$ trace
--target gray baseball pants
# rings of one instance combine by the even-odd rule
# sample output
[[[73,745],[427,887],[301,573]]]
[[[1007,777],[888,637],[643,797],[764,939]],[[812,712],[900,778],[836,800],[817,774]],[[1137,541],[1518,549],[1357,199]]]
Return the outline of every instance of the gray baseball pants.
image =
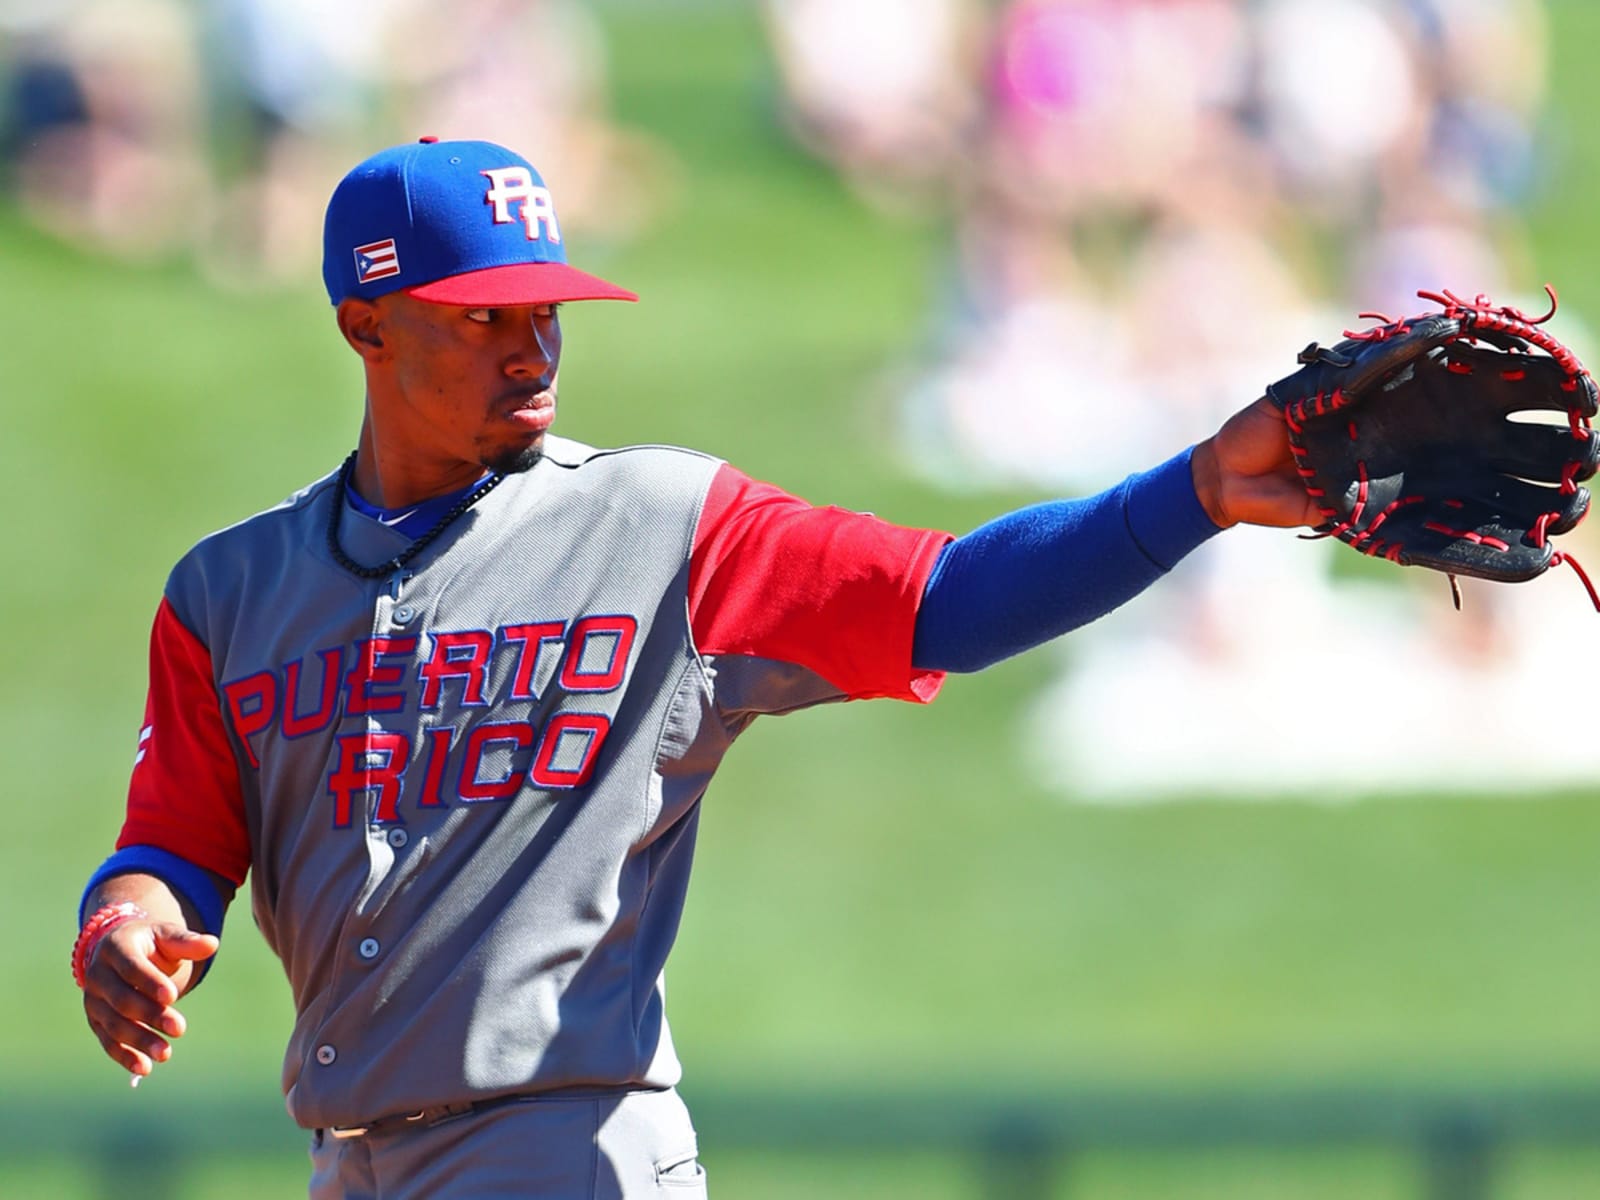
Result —
[[[312,1134],[310,1200],[705,1200],[706,1175],[697,1158],[696,1136],[686,1108],[674,1089],[614,1093],[582,1098],[527,1098],[430,1126],[340,1139],[321,1129]]]

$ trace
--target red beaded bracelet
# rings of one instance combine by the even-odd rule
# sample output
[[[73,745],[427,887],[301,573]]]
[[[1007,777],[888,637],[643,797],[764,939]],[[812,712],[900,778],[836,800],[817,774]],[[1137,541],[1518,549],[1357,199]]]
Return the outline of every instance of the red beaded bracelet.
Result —
[[[100,939],[117,926],[131,920],[150,920],[150,915],[135,903],[126,901],[102,906],[87,919],[74,944],[71,963],[74,980],[81,989],[86,985],[86,970],[87,964]]]

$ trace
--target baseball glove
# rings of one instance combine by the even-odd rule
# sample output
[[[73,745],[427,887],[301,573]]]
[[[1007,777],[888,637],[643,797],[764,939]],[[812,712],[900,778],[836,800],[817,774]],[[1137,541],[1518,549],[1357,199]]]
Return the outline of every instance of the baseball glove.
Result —
[[[1600,598],[1579,565],[1553,547],[1551,538],[1572,530],[1589,511],[1589,491],[1578,485],[1600,466],[1600,436],[1590,426],[1600,404],[1595,382],[1573,353],[1543,327],[1557,307],[1549,287],[1550,311],[1537,319],[1479,296],[1468,302],[1449,292],[1417,294],[1440,309],[1398,320],[1367,312],[1360,316],[1381,322],[1328,348],[1313,343],[1300,353],[1301,370],[1267,387],[1267,395],[1282,409],[1299,474],[1326,518],[1316,533],[1336,537],[1365,554],[1445,572],[1460,606],[1456,575],[1511,582],[1528,580],[1563,562],[1571,563],[1600,610]],[[1515,420],[1514,414],[1542,414],[1559,417]]]

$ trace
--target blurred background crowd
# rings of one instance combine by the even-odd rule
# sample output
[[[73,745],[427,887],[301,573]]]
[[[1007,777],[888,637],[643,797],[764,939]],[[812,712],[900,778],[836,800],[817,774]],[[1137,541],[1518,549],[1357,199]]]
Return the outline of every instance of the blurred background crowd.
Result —
[[[1282,349],[1305,329],[1326,336],[1351,308],[1415,312],[1417,288],[1451,286],[1508,298],[1527,283],[1516,210],[1535,182],[1545,77],[1545,23],[1539,0],[947,0],[772,0],[768,7],[790,128],[874,204],[948,214],[955,232],[951,276],[930,352],[940,362],[919,399],[920,463],[942,462],[957,447],[962,475],[1080,487],[1145,464],[1174,413],[1197,412],[1196,428],[1237,407],[1283,360]],[[1117,409],[1144,413],[1137,423],[1104,420]]]
[[[772,0],[768,7],[790,129],[876,206],[949,218],[953,253],[925,338],[897,389],[907,463],[955,486],[1029,486],[1071,494],[1093,490],[1203,436],[1293,366],[1293,349],[1359,325],[1356,312],[1419,313],[1418,291],[1447,288],[1545,312],[1518,212],[1537,186],[1546,84],[1546,16],[1538,0],[1018,0],[988,6],[968,0]],[[1034,758],[1067,795],[1120,801],[1167,797],[1219,773],[1241,794],[1282,794],[1282,781],[1314,774],[1321,798],[1385,789],[1413,762],[1410,787],[1502,791],[1518,786],[1490,734],[1529,712],[1516,736],[1540,737],[1534,718],[1554,644],[1533,606],[1582,603],[1581,590],[1470,589],[1466,613],[1454,619],[1442,582],[1384,574],[1339,579],[1342,559],[1254,529],[1214,541],[1180,567],[1171,586],[1066,641],[1061,675],[1034,708]],[[1338,679],[1350,645],[1378,651],[1361,668],[1367,694],[1400,696],[1439,718],[1437,742],[1400,722],[1363,732],[1363,755],[1307,744],[1304,709],[1281,702],[1316,680]],[[1538,765],[1542,783],[1592,779],[1598,755],[1582,746],[1558,749]],[[1561,330],[1584,351],[1584,329],[1568,306]]]
[[[1075,394],[1104,407],[1154,403],[1211,409],[1258,378],[1252,358],[1279,326],[1306,326],[1330,304],[1404,310],[1418,289],[1456,278],[1499,297],[1526,288],[1516,210],[1536,181],[1547,50],[1541,0],[843,0],[765,0],[779,106],[788,130],[875,206],[950,221],[955,243],[937,343],[950,375],[1005,367],[1006,412],[949,401],[935,406],[965,447],[964,470],[1071,484],[1144,459],[1142,446],[1117,447],[1117,434],[1065,419]],[[520,147],[559,178],[569,219],[623,233],[648,216],[660,154],[609,119],[606,50],[595,19],[578,0],[348,0],[10,0],[0,8],[0,142],[7,186],[42,225],[109,252],[144,255],[191,249],[231,273],[299,276],[317,252],[314,229],[328,179],[382,138],[461,128]],[[1186,332],[1181,356],[1165,341],[1174,325]]]
[[[1021,486],[1069,494],[1095,490],[1205,434],[1294,366],[1293,350],[1358,324],[1357,312],[1421,312],[1418,289],[1479,293],[1543,313],[1519,212],[1541,183],[1548,41],[1541,0],[880,0],[770,0],[768,10],[789,128],[874,206],[948,221],[953,248],[926,336],[896,383],[906,463],[954,487]],[[1519,592],[1469,586],[1466,612],[1454,616],[1442,580],[1387,571],[1342,578],[1345,551],[1315,553],[1280,534],[1247,529],[1206,546],[1141,603],[1066,640],[1061,675],[1036,707],[1033,752],[1042,770],[1078,799],[1151,800],[1197,790],[1197,781],[1227,779],[1230,795],[1281,794],[1284,779],[1316,777],[1321,798],[1395,787],[1499,792],[1531,782],[1508,766],[1493,737],[1528,714],[1512,736],[1541,737],[1536,712],[1564,657],[1544,613],[1583,601],[1578,583]],[[1439,719],[1418,730],[1402,720],[1363,730],[1363,754],[1307,742],[1304,709],[1283,699],[1306,694],[1309,680],[1339,679],[1352,645],[1365,648],[1359,686],[1368,696],[1396,696]],[[1540,784],[1584,781],[1600,764],[1590,746],[1558,747],[1535,768]],[[1587,336],[1570,307],[1558,324],[1585,357]]]
[[[947,230],[948,248],[919,343],[885,373],[906,466],[944,487],[1092,491],[1204,434],[1292,366],[1291,350],[1354,324],[1357,311],[1415,312],[1417,289],[1449,288],[1543,311],[1517,211],[1539,184],[1548,51],[1543,0],[764,0],[771,107],[782,128],[877,210]],[[379,145],[426,133],[494,139],[524,150],[558,191],[565,223],[591,239],[629,239],[671,198],[671,152],[612,119],[604,36],[579,0],[345,0],[9,0],[0,10],[0,169],[22,212],[57,235],[94,251],[137,258],[186,255],[224,288],[314,280],[324,199],[344,168]],[[1349,639],[1377,640],[1400,685],[1472,725],[1491,698],[1544,689],[1548,622],[1527,619],[1527,607],[1574,601],[1553,582],[1525,595],[1471,588],[1465,614],[1441,621],[1447,594],[1438,580],[1340,574],[1342,555],[1255,530],[1216,541],[1179,569],[1177,584],[1071,640],[1059,682],[1036,708],[1038,766],[1078,797],[1147,798],[1180,792],[1218,771],[1243,790],[1280,791],[1298,718],[1276,699],[1333,666]],[[1408,762],[1447,756],[1459,769],[1415,782],[1501,787],[1491,762],[1409,741]],[[1358,764],[1334,756],[1318,769],[1358,790],[1394,780],[1380,752]],[[1548,784],[1589,775],[1600,762],[1582,746],[1547,760]],[[1141,748],[1128,709],[1190,734]],[[1321,629],[1327,662],[1307,661],[1304,629]],[[1560,332],[1585,352],[1579,314],[1565,309]],[[1240,745],[1266,731],[1285,758]]]
[[[313,0],[8,0],[0,9],[0,64],[6,81],[0,128],[5,185],[37,223],[88,248],[134,258],[192,254],[221,285],[248,287],[315,278],[325,197],[349,165],[381,146],[427,132],[484,138],[516,146],[544,168],[563,197],[563,223],[603,234],[627,235],[659,190],[637,176],[652,169],[650,146],[609,121],[605,46],[595,19],[578,0],[463,0],[443,5],[414,0],[351,0],[332,6]]]

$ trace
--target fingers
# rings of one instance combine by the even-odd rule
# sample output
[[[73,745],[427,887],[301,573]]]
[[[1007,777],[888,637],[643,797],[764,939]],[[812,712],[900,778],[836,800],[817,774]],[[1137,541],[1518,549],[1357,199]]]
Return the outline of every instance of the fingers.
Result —
[[[187,981],[186,963],[206,959],[215,953],[219,942],[213,935],[196,933],[186,930],[173,930],[169,927],[156,927],[154,945],[151,959],[155,967],[167,976],[176,976],[179,983]]]
[[[95,1034],[107,1056],[120,1067],[136,1079],[146,1077],[153,1073],[154,1065],[151,1059],[145,1055],[115,1041],[91,1024],[91,1029]]]
[[[184,1018],[172,1005],[177,1000],[176,990],[169,980],[162,980],[166,992],[153,995],[143,990],[141,986],[119,975],[113,980],[105,980],[97,987],[86,989],[87,996],[98,1000],[112,1010],[126,1018],[173,1037],[181,1036],[187,1026]],[[91,986],[97,982],[91,978]]]
[[[162,963],[158,947],[167,938],[157,938],[158,927],[141,922],[130,923],[112,931],[96,946],[86,973],[90,985],[94,983],[98,969],[103,967],[136,993],[157,1002],[163,1007],[173,1004],[178,998],[179,990]],[[166,926],[168,938],[175,927]]]
[[[1298,476],[1263,475],[1234,481],[1225,495],[1225,507],[1231,522],[1282,528],[1315,527],[1323,523],[1325,518],[1317,504],[1308,494]]]
[[[1318,526],[1324,518],[1296,471],[1282,414],[1271,400],[1262,398],[1232,415],[1215,436],[1194,447],[1192,466],[1198,499],[1216,525],[1225,528],[1237,522],[1278,527]]]
[[[1215,445],[1219,466],[1225,474],[1253,476],[1279,470],[1291,464],[1287,431],[1282,413],[1272,401],[1262,398],[1233,414],[1211,440]]]
[[[176,960],[198,961],[211,957],[218,950],[219,940],[213,935],[184,930],[172,932],[170,927],[159,926],[154,929],[156,956]]]
[[[110,931],[95,948],[85,972],[84,1004],[87,1021],[109,1057],[137,1077],[151,1074],[155,1063],[168,1061],[172,1049],[167,1039],[182,1036],[187,1026],[183,1017],[174,1007],[180,989],[164,968],[169,961],[173,970],[187,961],[207,957],[216,951],[217,938],[192,933],[174,925],[131,922]]]
[[[157,1063],[169,1061],[172,1047],[167,1039],[144,1024],[130,1018],[125,1011],[120,1011],[103,997],[85,996],[85,1014],[90,1026],[106,1054],[122,1068],[137,1076],[149,1076]],[[181,1016],[177,1023],[177,1031],[182,1032]]]

